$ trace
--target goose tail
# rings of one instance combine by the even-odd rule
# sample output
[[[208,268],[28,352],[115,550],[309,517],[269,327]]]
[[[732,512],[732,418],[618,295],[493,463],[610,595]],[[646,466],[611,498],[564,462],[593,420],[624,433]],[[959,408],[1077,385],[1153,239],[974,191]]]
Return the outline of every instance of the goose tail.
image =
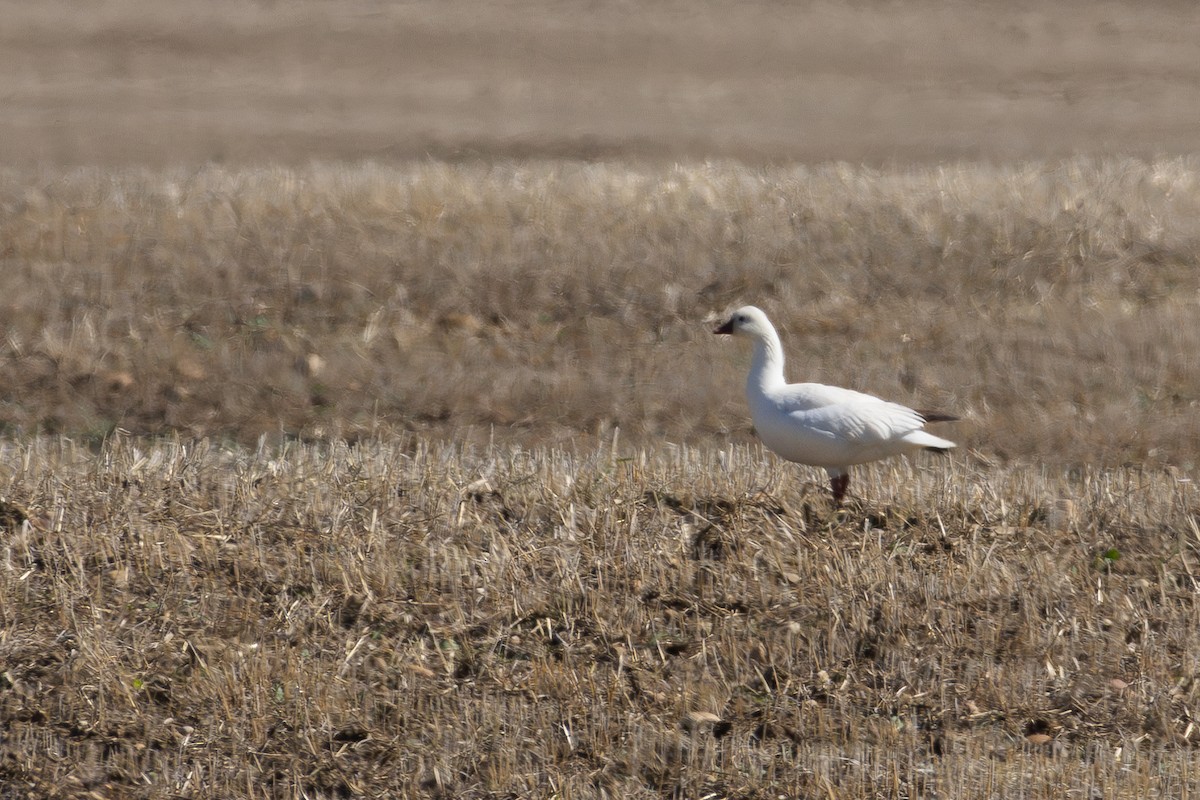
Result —
[[[938,452],[945,452],[956,447],[956,443],[940,437],[935,436],[923,430],[918,430],[905,435],[903,438],[907,443],[926,450]]]

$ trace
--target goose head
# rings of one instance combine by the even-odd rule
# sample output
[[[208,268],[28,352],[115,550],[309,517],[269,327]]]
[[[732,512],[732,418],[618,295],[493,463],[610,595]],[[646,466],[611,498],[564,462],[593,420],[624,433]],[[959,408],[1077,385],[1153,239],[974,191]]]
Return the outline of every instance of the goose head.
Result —
[[[760,339],[769,337],[774,331],[773,327],[765,313],[755,306],[745,306],[734,311],[728,320],[713,331],[716,334],[743,336]]]

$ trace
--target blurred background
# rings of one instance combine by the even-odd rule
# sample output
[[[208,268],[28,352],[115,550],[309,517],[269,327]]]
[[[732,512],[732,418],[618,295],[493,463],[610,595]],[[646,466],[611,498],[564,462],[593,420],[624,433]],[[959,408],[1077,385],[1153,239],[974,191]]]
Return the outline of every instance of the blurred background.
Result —
[[[673,159],[730,157],[748,161],[841,160],[879,164],[950,159],[1008,160],[1086,154],[1161,156],[1194,151],[1200,128],[1200,10],[1191,2],[744,2],[703,0],[514,2],[332,0],[244,1],[115,0],[86,2],[0,3],[0,162],[6,166],[53,165],[153,166],[206,163],[284,163],[347,159],[539,157]]]
[[[403,432],[461,440],[560,443],[622,431],[622,443],[753,441],[742,397],[746,352],[710,335],[712,319],[743,302],[764,306],[782,330],[792,377],[844,385],[965,417],[947,435],[986,457],[1073,463],[1193,463],[1200,448],[1200,269],[1200,6],[1186,2],[617,2],[376,2],[372,0],[0,2],[0,353],[0,431],[106,438],[113,430],[223,436],[251,443],[263,435],[357,437]]]

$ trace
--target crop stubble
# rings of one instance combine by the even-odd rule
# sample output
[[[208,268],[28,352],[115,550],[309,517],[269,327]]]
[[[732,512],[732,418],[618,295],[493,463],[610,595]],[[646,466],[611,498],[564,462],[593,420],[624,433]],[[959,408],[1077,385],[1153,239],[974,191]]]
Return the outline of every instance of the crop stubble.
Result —
[[[420,440],[252,449],[114,437],[97,451],[50,438],[4,447],[4,494],[18,504],[7,509],[0,609],[2,662],[0,774],[9,796],[603,796],[1064,797],[1070,791],[1113,797],[1185,797],[1195,777],[1197,496],[1194,485],[1169,471],[1084,470],[1070,476],[1034,469],[904,461],[865,469],[862,500],[839,519],[793,473],[754,447],[676,449],[618,455],[609,442],[570,449],[432,447]]]

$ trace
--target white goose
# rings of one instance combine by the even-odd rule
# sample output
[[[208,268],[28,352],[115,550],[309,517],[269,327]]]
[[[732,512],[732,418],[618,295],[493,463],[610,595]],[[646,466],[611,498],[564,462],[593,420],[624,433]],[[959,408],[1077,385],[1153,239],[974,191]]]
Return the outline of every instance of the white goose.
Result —
[[[764,445],[784,459],[811,466],[822,467],[828,472],[835,505],[840,506],[850,484],[849,467],[923,449],[943,452],[955,447],[955,443],[921,430],[926,422],[957,420],[954,416],[924,412],[853,390],[813,383],[789,384],[784,380],[782,344],[766,313],[751,305],[736,310],[714,333],[748,337],[754,344],[753,360],[745,387],[753,423]]]

